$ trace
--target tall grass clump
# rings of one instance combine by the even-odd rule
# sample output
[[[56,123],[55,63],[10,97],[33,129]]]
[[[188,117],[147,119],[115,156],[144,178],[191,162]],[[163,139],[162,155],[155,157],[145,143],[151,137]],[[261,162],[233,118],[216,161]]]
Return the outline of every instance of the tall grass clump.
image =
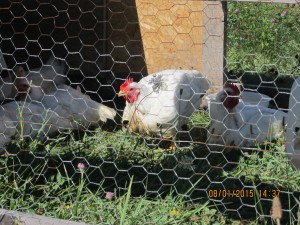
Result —
[[[298,74],[300,42],[299,35],[300,27],[299,14],[300,16],[298,5],[286,4],[274,4],[258,2],[257,3],[237,2],[228,2],[227,33],[227,60],[229,69],[237,72],[250,71],[257,71],[258,73],[267,72],[275,69],[281,74]]]

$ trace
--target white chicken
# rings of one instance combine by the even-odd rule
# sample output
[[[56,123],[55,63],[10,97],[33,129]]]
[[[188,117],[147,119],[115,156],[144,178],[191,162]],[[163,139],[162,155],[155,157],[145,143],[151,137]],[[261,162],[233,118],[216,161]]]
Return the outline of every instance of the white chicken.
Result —
[[[11,80],[12,80],[10,75],[9,77],[0,78],[0,103],[7,99],[9,100],[13,100],[16,96],[18,92],[17,91],[14,84]]]
[[[57,60],[52,57],[50,57],[46,64],[39,68],[37,68],[27,72],[25,72],[22,66],[17,66],[14,70],[16,77],[14,84],[18,92],[20,100],[24,100],[28,98],[29,101],[38,101],[43,98],[44,94],[49,94],[55,92],[57,89],[57,85],[63,84],[68,80],[65,74],[66,66],[64,62]],[[28,91],[31,95],[26,95]]]
[[[256,105],[247,105],[242,102],[239,102],[240,94],[240,90],[233,83],[227,83],[222,91],[217,94],[215,100],[211,100],[210,110],[211,124],[208,131],[208,138],[207,142],[211,144],[216,144],[230,146],[249,147],[253,147],[257,144],[262,143],[265,141],[271,141],[283,136],[287,120],[287,113],[278,110]]]
[[[24,100],[26,96],[26,91],[30,90],[31,94],[29,97],[33,100],[39,98],[43,95],[55,91],[57,85],[65,83],[67,80],[65,73],[66,67],[65,63],[63,61],[57,60],[52,57],[50,57],[48,61],[42,67],[33,69],[30,71],[25,72],[22,66],[16,66],[14,70],[14,74],[10,72],[8,77],[1,78],[0,83],[1,92],[0,93],[0,103],[7,99],[8,100],[14,100],[17,96],[20,100]],[[6,66],[4,58],[1,63],[4,63],[4,66]],[[31,88],[29,89],[28,88],[30,84]]]
[[[87,128],[91,125],[97,125],[99,121],[106,122],[108,118],[113,120],[116,115],[116,111],[89,98],[89,96],[82,94],[80,90],[71,87],[64,84],[66,80],[65,69],[64,64],[50,58],[45,66],[26,73],[20,65],[15,68],[16,80],[13,82],[20,101],[15,101],[2,105],[0,109],[0,120],[3,122],[0,125],[0,147],[9,142],[13,137],[17,138],[26,137],[43,139],[47,136],[51,136],[57,132],[69,129]]]
[[[40,73],[31,73],[25,78],[25,72],[22,67],[15,68],[17,77],[15,84],[20,95],[20,100],[31,102],[41,103],[46,109],[50,109],[57,113],[59,116],[67,118],[72,122],[73,128],[86,128],[92,125],[96,125],[100,121],[105,122],[109,119],[113,120],[116,115],[116,111],[115,110],[97,102],[92,100],[89,96],[83,94],[79,89],[75,89],[65,84],[65,75],[62,75],[64,71],[63,64],[58,62],[54,61],[51,66],[45,66],[40,69]],[[32,83],[39,85],[29,85],[28,79],[31,79]],[[61,74],[56,76],[56,71]]]
[[[41,106],[37,104],[20,101],[14,101],[7,103],[0,106],[0,119],[1,123],[0,128],[0,147],[4,147],[13,138],[17,140],[21,138],[27,138],[43,140],[45,138],[53,135],[60,131],[65,130],[72,128],[70,121],[59,116],[55,112],[51,110],[46,110]]]
[[[13,81],[12,77],[13,77],[12,73],[7,73],[10,75],[7,77],[1,77],[0,80],[0,102],[3,102],[5,99],[14,98],[17,93],[17,91],[14,87]],[[2,53],[0,49],[0,71],[5,70],[9,69],[8,68]]]
[[[120,87],[120,91],[117,96],[123,96],[127,102],[123,113],[122,122],[130,132],[142,133],[152,136],[159,136],[165,138],[171,138],[175,136],[178,131],[182,131],[184,126],[187,125],[190,116],[200,107],[201,99],[209,88],[209,83],[208,79],[203,77],[198,71],[192,70],[165,70],[149,75],[141,79],[138,83],[133,81],[132,79],[127,79]]]
[[[291,89],[289,101],[289,107],[287,120],[286,141],[285,145],[286,149],[286,154],[292,164],[299,170],[300,170],[300,93],[300,77],[299,77],[297,78],[296,78]]]
[[[106,122],[108,119],[113,120],[116,115],[116,111],[112,108],[106,106],[93,100],[88,96],[82,93],[79,88],[75,89],[69,86],[64,84],[57,85],[57,91],[50,93],[46,95],[40,100],[42,104],[46,109],[50,109],[56,112],[59,116],[67,118],[73,122],[73,128],[81,128],[79,127],[87,128],[90,126],[97,126],[99,121]]]

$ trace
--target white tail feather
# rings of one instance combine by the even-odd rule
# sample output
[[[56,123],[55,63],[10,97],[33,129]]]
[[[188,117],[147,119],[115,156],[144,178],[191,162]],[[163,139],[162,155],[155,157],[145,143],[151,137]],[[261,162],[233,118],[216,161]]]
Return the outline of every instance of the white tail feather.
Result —
[[[109,119],[114,120],[114,118],[116,115],[116,111],[112,108],[106,106],[102,104],[101,103],[98,109],[99,116],[101,121],[106,122],[108,118]]]

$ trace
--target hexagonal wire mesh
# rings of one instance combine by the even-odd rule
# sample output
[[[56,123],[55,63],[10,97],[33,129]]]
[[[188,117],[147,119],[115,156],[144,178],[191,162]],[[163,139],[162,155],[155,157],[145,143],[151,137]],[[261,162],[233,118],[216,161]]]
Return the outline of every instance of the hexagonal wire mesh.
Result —
[[[279,193],[283,211],[283,221],[290,223],[296,222],[299,199],[299,177],[286,156],[283,145],[288,144],[291,153],[297,148],[295,134],[298,130],[297,87],[293,88],[295,98],[290,111],[288,102],[291,88],[299,71],[299,6],[295,4],[228,2],[207,2],[191,0],[110,0],[42,1],[28,0],[12,1],[6,0],[0,2],[1,96],[1,153],[0,186],[8,194],[1,200],[0,207],[8,209],[34,211],[44,214],[50,207],[36,199],[55,200],[56,207],[66,210],[71,197],[57,197],[65,194],[63,188],[67,183],[83,185],[93,193],[112,192],[123,193],[127,191],[129,180],[133,177],[131,195],[136,196],[159,197],[163,198],[171,192],[176,195],[183,195],[193,202],[209,201],[216,204],[218,209],[231,218],[269,220],[273,197]],[[88,219],[94,212],[70,215],[70,219],[93,223]],[[225,36],[222,22],[224,14],[227,19]],[[222,55],[224,35],[226,39],[226,55]],[[289,143],[284,140],[286,127],[289,134]],[[18,185],[17,189],[10,188],[14,183]],[[223,88],[223,74],[227,84]],[[295,153],[292,157],[295,162],[298,157]],[[211,82],[210,90],[206,76]],[[223,56],[226,62],[223,68]],[[228,83],[237,83],[239,87]],[[208,91],[209,95],[202,97]]]

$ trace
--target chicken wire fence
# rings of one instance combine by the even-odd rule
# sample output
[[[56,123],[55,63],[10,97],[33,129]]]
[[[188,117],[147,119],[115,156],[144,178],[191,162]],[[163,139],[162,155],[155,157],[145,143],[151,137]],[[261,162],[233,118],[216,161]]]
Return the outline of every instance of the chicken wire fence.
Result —
[[[282,205],[283,221],[287,224],[297,223],[299,198],[299,173],[295,167],[299,166],[297,151],[298,111],[297,77],[299,73],[299,4],[240,2],[207,2],[191,0],[139,0],[47,1],[22,0],[18,1],[0,1],[1,102],[0,173],[1,208],[33,212],[52,216],[51,209],[67,210],[71,199],[63,197],[66,184],[82,184],[94,193],[125,193],[132,177],[131,196],[146,196],[150,199],[157,197],[163,198],[170,193],[184,196],[192,202],[211,202],[224,214],[231,218],[253,220],[264,222],[271,220],[272,199],[278,195]],[[73,214],[68,218],[91,223],[106,222],[105,217],[90,221],[90,216],[98,213],[81,207],[82,213]],[[39,199],[46,201],[55,200],[52,206],[42,204]],[[210,49],[204,57],[201,53],[206,48]],[[222,22],[222,17],[226,18],[225,31]],[[221,73],[216,72],[217,65],[221,66]],[[222,56],[216,60],[216,52]]]

